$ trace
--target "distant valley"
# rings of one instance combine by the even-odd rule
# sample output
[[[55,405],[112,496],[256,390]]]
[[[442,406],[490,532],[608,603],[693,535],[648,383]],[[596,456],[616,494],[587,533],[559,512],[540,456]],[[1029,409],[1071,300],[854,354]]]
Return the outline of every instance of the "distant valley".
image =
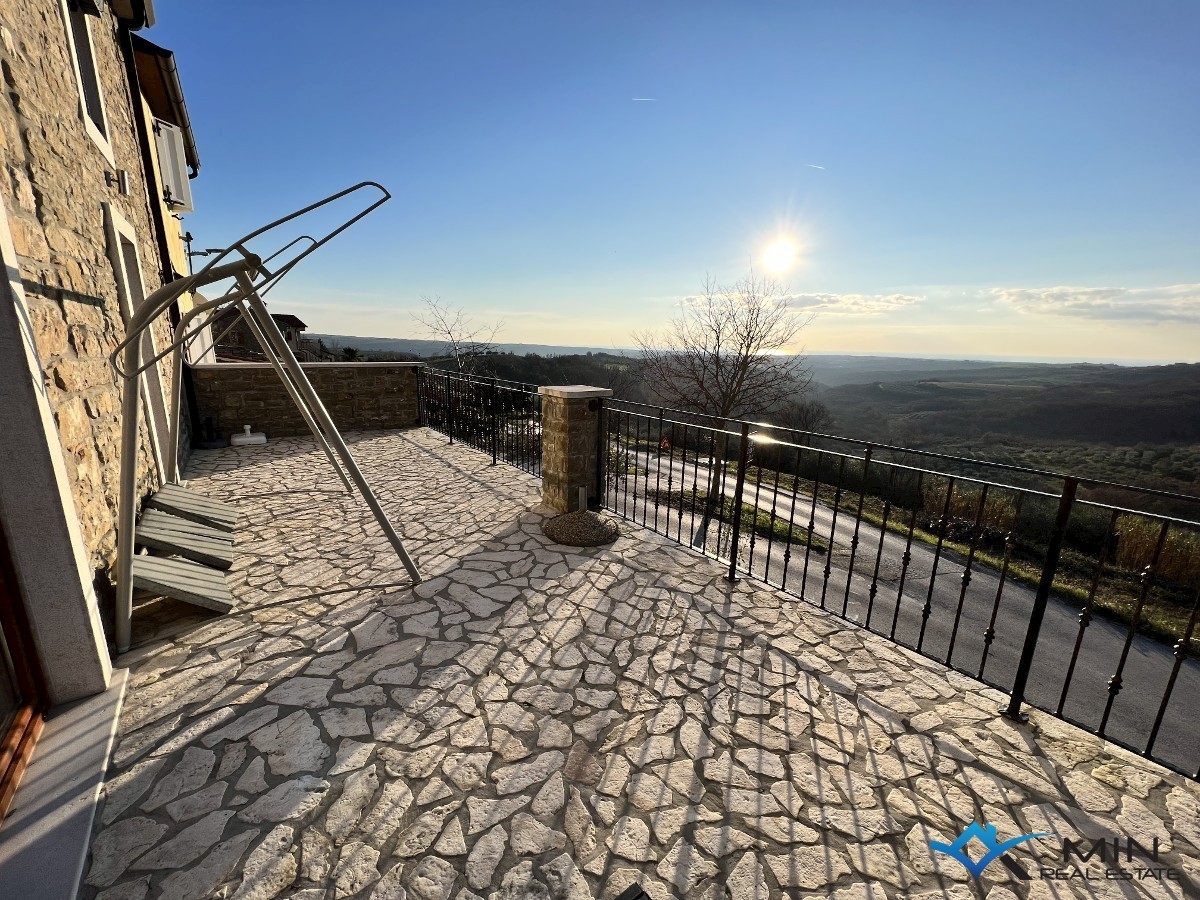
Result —
[[[1014,362],[912,358],[842,354],[811,354],[806,359],[813,378],[813,394],[825,404],[831,417],[830,431],[850,437],[1072,473],[1078,475],[1200,495],[1200,364],[1125,366],[1113,364]],[[480,363],[489,375],[537,384],[591,383],[609,387],[628,399],[647,399],[635,349],[505,343]],[[437,357],[445,345],[436,341],[316,335],[332,346],[357,348],[364,358]]]

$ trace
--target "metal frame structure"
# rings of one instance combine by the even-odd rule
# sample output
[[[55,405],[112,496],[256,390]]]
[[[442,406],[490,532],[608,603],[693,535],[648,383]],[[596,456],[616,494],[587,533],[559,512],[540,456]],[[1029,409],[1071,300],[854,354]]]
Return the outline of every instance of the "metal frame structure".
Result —
[[[132,576],[137,506],[136,475],[139,429],[139,376],[170,354],[173,373],[170,423],[169,453],[163,478],[166,483],[179,481],[178,456],[184,350],[223,309],[233,307],[239,312],[232,326],[244,320],[280,379],[314,437],[348,491],[357,489],[415,584],[424,580],[329,414],[261,299],[299,262],[390,199],[390,193],[376,182],[362,182],[278,219],[232,243],[195,274],[174,280],[149,295],[127,324],[125,336],[110,356],[111,364],[123,380],[121,454],[119,496],[116,622],[117,652],[128,651],[131,642]],[[359,191],[374,189],[381,195],[319,239],[306,235],[288,243],[264,259],[250,251],[246,244],[272,230]],[[227,292],[212,301],[203,299],[181,315],[169,346],[147,361],[141,358],[141,336],[181,295],[232,278],[234,283]],[[306,239],[309,245],[272,270],[266,266]],[[240,258],[228,263],[222,261],[236,251]]]

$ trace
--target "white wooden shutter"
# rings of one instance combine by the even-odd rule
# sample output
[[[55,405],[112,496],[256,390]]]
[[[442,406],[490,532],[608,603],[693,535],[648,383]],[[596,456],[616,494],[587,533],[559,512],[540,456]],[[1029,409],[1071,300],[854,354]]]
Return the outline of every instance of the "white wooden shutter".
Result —
[[[194,212],[182,131],[176,126],[161,120],[156,119],[154,123],[160,173],[163,182],[164,198],[174,212]]]

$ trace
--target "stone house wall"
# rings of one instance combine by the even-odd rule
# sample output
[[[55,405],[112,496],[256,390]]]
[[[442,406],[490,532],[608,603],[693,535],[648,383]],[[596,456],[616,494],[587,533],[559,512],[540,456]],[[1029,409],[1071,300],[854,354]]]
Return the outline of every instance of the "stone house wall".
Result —
[[[0,106],[0,181],[45,384],[61,442],[86,550],[99,587],[107,589],[105,574],[115,559],[119,440],[120,386],[107,359],[124,332],[115,273],[108,254],[105,203],[127,221],[135,234],[146,293],[161,285],[160,259],[134,116],[135,112],[119,42],[117,22],[107,4],[101,2],[101,16],[89,18],[96,65],[105,107],[113,161],[109,161],[86,129],[81,113],[62,0],[0,0],[0,69],[4,83]],[[138,469],[140,493],[152,489],[155,466],[144,421]],[[128,173],[129,195],[120,193],[118,169]],[[167,337],[165,321],[155,337],[161,347]]]
[[[305,372],[339,429],[344,431],[405,428],[418,425],[417,373],[424,363],[324,363],[302,363]],[[200,422],[212,416],[217,434],[227,437],[247,424],[271,438],[289,435],[308,435],[308,429],[273,369],[268,363],[215,363],[192,366]]]

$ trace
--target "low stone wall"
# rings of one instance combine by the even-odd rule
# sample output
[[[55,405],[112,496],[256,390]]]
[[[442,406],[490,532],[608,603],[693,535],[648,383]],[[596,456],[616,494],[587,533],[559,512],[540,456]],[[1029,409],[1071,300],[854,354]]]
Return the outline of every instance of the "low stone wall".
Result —
[[[305,373],[341,431],[404,428],[418,425],[417,371],[424,363],[324,363],[302,363]],[[211,416],[218,434],[227,437],[247,424],[271,437],[309,434],[308,429],[274,370],[268,363],[215,363],[194,365],[192,369],[200,421]]]

